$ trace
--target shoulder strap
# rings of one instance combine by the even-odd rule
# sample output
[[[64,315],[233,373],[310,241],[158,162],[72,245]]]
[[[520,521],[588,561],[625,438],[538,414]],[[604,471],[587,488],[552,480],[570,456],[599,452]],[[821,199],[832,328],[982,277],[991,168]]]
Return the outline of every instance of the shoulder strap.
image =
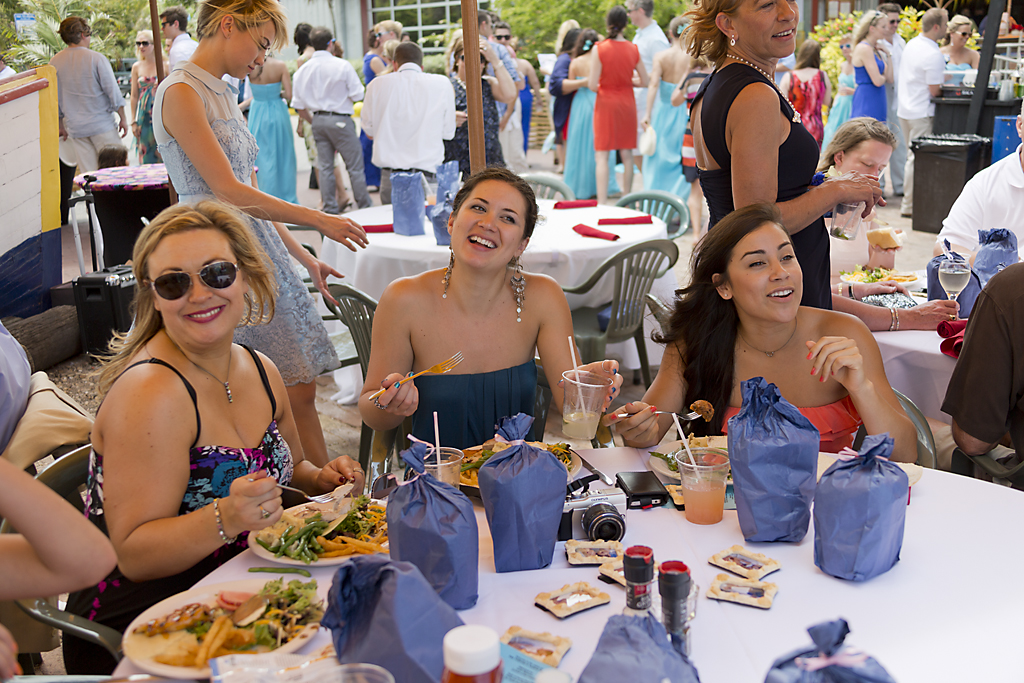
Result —
[[[171,370],[180,378],[191,398],[194,405],[197,426],[195,439],[190,447],[190,450],[194,448],[198,442],[201,431],[201,420],[198,406],[197,395],[193,387],[183,375],[178,370],[168,363],[158,358],[152,358],[135,363],[126,368],[122,375],[129,370],[135,367],[146,364],[155,364],[163,366]]]
[[[242,345],[249,353],[252,357],[258,370],[262,382],[271,404],[272,412],[272,419],[276,419],[276,401],[264,366],[257,353],[250,347],[246,345]]]

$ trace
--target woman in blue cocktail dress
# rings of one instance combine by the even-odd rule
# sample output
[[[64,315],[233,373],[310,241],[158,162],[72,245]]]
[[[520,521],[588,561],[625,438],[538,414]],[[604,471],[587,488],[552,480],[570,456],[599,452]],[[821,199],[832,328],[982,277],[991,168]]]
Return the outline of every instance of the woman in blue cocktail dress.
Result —
[[[679,37],[685,26],[683,16],[677,16],[670,22],[669,31],[672,47],[655,54],[648,90],[646,114],[642,122],[645,131],[650,125],[656,133],[656,149],[654,154],[645,156],[642,176],[644,190],[659,190],[669,192],[683,199],[688,198],[690,187],[683,174],[682,155],[682,144],[688,121],[688,110],[686,106],[673,107],[671,100],[672,94],[691,66],[693,60],[685,53]]]
[[[873,10],[865,13],[854,34],[855,47],[851,58],[855,73],[856,89],[853,95],[851,117],[867,116],[885,122],[887,118],[887,101],[885,85],[893,81],[893,71],[889,54],[881,44],[884,38],[883,22],[887,21],[887,14]]]
[[[570,110],[565,141],[566,147],[563,179],[579,200],[597,196],[593,119],[596,94],[584,85],[576,91]],[[586,79],[589,74],[590,64],[589,54],[600,38],[594,29],[585,29],[579,34],[569,69],[569,80]],[[610,174],[608,185],[609,196],[620,191],[614,174]],[[610,163],[614,166],[615,162],[613,150]]]
[[[291,83],[286,65],[278,59],[267,59],[262,67],[254,71],[249,80],[252,93],[252,102],[249,107],[248,126],[256,140],[259,150],[256,162],[258,183],[262,191],[288,202],[297,204],[296,183],[296,163],[293,131],[286,101],[291,100]]]

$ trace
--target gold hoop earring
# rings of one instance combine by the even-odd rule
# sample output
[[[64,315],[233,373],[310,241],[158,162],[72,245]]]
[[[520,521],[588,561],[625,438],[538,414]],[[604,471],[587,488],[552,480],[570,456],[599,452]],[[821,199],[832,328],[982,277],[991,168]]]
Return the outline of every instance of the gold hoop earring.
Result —
[[[450,260],[448,265],[446,268],[444,276],[442,281],[444,286],[444,290],[442,296],[443,300],[447,298],[447,293],[454,264],[454,252],[450,249]]]
[[[517,322],[521,324],[521,315],[523,303],[525,299],[525,278],[522,273],[522,269],[521,258],[518,256],[513,259],[513,273],[510,280],[514,298],[516,302]]]

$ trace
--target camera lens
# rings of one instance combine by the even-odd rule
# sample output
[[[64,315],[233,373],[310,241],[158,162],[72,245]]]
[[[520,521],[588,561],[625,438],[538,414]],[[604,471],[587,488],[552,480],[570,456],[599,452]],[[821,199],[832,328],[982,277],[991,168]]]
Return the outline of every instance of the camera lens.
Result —
[[[625,522],[623,517],[613,505],[604,501],[590,506],[584,512],[581,519],[581,525],[588,538],[593,541],[611,541],[620,540],[624,537],[625,529]]]

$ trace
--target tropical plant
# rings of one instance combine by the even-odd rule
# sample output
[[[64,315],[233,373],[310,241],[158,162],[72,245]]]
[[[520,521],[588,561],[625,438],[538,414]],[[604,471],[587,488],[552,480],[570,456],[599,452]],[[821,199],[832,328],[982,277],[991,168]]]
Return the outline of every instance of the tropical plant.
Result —
[[[843,14],[823,24],[817,25],[807,37],[816,41],[821,45],[821,69],[830,77],[833,92],[838,91],[838,82],[841,66],[844,60],[840,46],[841,39],[845,35],[853,32],[862,14],[859,10],[851,14]]]

